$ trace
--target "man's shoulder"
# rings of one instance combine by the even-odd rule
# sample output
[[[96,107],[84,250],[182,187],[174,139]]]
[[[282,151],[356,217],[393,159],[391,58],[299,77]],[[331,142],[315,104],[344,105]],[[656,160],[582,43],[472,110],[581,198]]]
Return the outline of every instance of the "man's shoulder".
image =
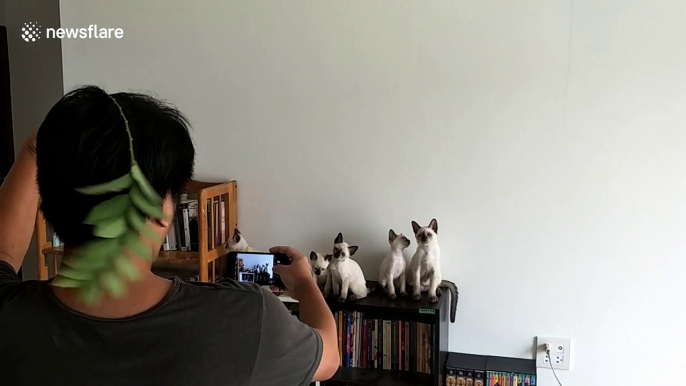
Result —
[[[244,283],[231,279],[225,279],[215,283],[193,282],[184,281],[181,285],[187,290],[195,292],[208,292],[217,291],[221,294],[233,294],[245,296],[251,296],[255,295],[260,297],[263,296],[264,290],[262,287],[253,283]]]
[[[219,303],[219,305],[228,305],[246,307],[253,307],[261,310],[264,302],[264,298],[270,291],[258,285],[250,283],[243,283],[232,280],[224,280],[214,283],[190,282],[181,282],[177,296],[183,299],[194,300],[205,303]]]

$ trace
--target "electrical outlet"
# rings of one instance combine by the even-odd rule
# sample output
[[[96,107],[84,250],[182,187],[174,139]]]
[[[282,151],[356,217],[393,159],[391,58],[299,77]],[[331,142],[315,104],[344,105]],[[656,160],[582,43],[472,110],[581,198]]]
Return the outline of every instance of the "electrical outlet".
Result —
[[[537,367],[546,368],[551,368],[551,364],[554,369],[565,370],[569,370],[571,357],[571,339],[555,337],[550,337],[538,336],[536,340],[536,363]],[[550,344],[550,357],[546,353],[546,343]]]

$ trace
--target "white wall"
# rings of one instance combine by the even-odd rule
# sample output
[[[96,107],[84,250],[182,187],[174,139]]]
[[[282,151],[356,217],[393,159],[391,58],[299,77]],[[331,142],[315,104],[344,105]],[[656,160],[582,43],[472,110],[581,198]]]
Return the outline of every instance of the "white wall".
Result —
[[[459,319],[449,332],[452,351],[531,357],[536,334],[574,338],[573,371],[560,373],[565,385],[657,384],[675,379],[667,372],[683,367],[686,317],[685,300],[686,157],[686,47],[680,37],[686,33],[686,4],[680,0],[576,0],[570,47],[570,1],[497,1],[493,0],[375,1],[149,1],[61,0],[63,27],[122,27],[126,33],[122,41],[64,40],[64,87],[96,82],[111,90],[152,90],[175,103],[191,118],[198,155],[198,176],[240,181],[239,226],[257,248],[287,242],[305,251],[329,249],[338,230],[361,247],[359,259],[368,277],[375,277],[389,227],[410,234],[410,221],[439,220],[445,277],[458,283],[461,291]],[[551,374],[543,369],[540,385],[553,385]],[[566,93],[569,52],[571,65]]]

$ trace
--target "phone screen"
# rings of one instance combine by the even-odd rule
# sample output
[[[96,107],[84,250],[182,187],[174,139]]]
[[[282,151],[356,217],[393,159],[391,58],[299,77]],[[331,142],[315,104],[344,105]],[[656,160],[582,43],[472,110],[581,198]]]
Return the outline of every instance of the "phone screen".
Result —
[[[240,282],[248,282],[260,285],[273,285],[273,276],[274,254],[237,253],[236,260],[236,270],[237,274],[236,279]]]
[[[282,286],[283,284],[278,276],[273,273],[274,264],[287,264],[290,262],[284,255],[267,253],[249,253],[237,252],[235,260],[236,278],[239,282],[245,282],[254,283],[263,286],[272,286],[270,285]]]

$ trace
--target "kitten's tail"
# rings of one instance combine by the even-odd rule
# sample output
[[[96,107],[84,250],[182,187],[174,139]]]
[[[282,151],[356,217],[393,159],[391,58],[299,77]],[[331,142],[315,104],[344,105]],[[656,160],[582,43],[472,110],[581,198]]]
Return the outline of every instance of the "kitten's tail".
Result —
[[[439,285],[439,287],[448,289],[450,293],[450,299],[451,303],[450,308],[450,316],[451,324],[455,322],[457,308],[457,304],[459,299],[459,292],[455,284],[449,281],[443,280]]]
[[[367,293],[370,294],[378,289],[379,285],[378,286],[378,282],[368,281],[366,283]]]

